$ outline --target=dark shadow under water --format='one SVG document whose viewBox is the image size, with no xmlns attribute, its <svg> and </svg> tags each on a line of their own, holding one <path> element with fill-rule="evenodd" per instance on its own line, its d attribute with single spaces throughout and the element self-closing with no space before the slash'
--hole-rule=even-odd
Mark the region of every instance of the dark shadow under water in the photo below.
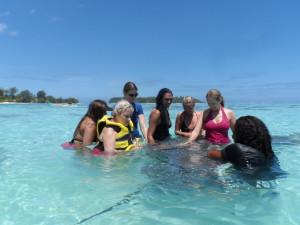
<svg viewBox="0 0 300 225">
<path fill-rule="evenodd" d="M 280 168 L 279 160 L 276 158 L 268 165 L 252 167 L 240 167 L 221 161 L 211 159 L 207 157 L 207 150 L 212 147 L 208 141 L 204 140 L 200 140 L 192 146 L 185 148 L 177 147 L 182 140 L 174 139 L 173 140 L 169 140 L 163 145 L 170 146 L 166 149 L 157 147 L 148 147 L 147 152 L 147 157 L 154 159 L 142 167 L 142 173 L 147 175 L 151 179 L 153 183 L 161 185 L 171 190 L 180 189 L 185 189 L 189 187 L 207 187 L 220 189 L 221 188 L 228 187 L 228 184 L 247 183 L 258 188 L 268 188 L 273 185 L 262 186 L 262 183 L 271 182 L 277 179 L 287 177 L 287 173 Z"/>
<path fill-rule="evenodd" d="M 300 133 L 298 132 L 294 133 L 293 133 L 287 136 L 286 135 L 284 136 L 272 136 L 273 141 L 272 141 L 274 145 L 299 145 L 300 143 Z"/>
<path fill-rule="evenodd" d="M 277 159 L 272 162 L 272 164 L 261 167 L 249 168 L 243 168 L 235 166 L 231 164 L 211 159 L 207 157 L 207 150 L 211 147 L 210 143 L 204 140 L 199 140 L 191 146 L 183 148 L 179 145 L 184 141 L 180 138 L 166 140 L 159 146 L 152 146 L 148 145 L 142 148 L 142 153 L 121 155 L 114 158 L 116 161 L 121 160 L 125 157 L 134 158 L 142 157 L 141 173 L 147 176 L 148 180 L 146 183 L 138 185 L 137 190 L 124 196 L 122 200 L 111 206 L 87 217 L 78 222 L 77 224 L 85 223 L 94 218 L 118 209 L 124 205 L 126 205 L 134 199 L 142 204 L 147 196 L 151 196 L 151 203 L 160 202 L 158 200 L 164 196 L 185 196 L 189 198 L 189 196 L 203 196 L 221 199 L 232 199 L 230 196 L 227 198 L 227 195 L 236 196 L 242 191 L 249 198 L 252 194 L 251 192 L 256 189 L 262 189 L 266 190 L 262 196 L 268 199 L 276 198 L 279 194 L 276 190 L 276 179 L 287 178 L 287 173 L 281 169 Z M 92 166 L 99 166 L 100 161 Z M 86 158 L 96 158 L 90 155 Z"/>
</svg>

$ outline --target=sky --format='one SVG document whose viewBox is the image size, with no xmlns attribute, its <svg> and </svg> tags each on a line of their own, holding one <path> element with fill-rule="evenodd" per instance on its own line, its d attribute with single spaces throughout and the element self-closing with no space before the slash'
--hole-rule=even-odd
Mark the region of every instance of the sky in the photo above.
<svg viewBox="0 0 300 225">
<path fill-rule="evenodd" d="M 167 87 L 173 91 L 174 96 L 191 96 L 203 101 L 208 90 L 217 89 L 221 92 L 226 102 L 298 102 L 300 94 L 300 1 L 294 0 L 138 0 L 1 0 L 0 9 L 0 88 L 17 87 L 19 91 L 28 90 L 34 94 L 41 90 L 45 91 L 47 95 L 64 98 L 73 97 L 87 103 L 95 99 L 101 99 L 107 101 L 112 97 L 121 97 L 124 84 L 130 80 L 138 86 L 139 97 L 156 96 L 160 89 Z"/>
</svg>

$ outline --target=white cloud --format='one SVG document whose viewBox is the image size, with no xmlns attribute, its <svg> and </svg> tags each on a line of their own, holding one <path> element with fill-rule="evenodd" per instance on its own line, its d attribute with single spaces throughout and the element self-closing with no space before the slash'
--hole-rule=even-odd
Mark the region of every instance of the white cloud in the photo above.
<svg viewBox="0 0 300 225">
<path fill-rule="evenodd" d="M 19 32 L 17 31 L 13 31 L 9 32 L 9 35 L 14 36 L 18 36 L 19 34 Z"/>
<path fill-rule="evenodd" d="M 19 32 L 17 31 L 7 31 L 5 30 L 9 27 L 4 23 L 0 23 L 0 33 L 7 33 L 12 36 L 18 36 L 19 34 Z"/>
<path fill-rule="evenodd" d="M 4 23 L 0 23 L 0 33 L 5 31 L 7 27 L 8 26 Z"/>
<path fill-rule="evenodd" d="M 53 22 L 58 22 L 64 20 L 62 18 L 57 16 L 53 16 L 50 21 Z"/>
<path fill-rule="evenodd" d="M 10 16 L 8 15 L 10 15 L 10 11 L 5 11 L 7 12 L 0 13 L 0 17 Z"/>
<path fill-rule="evenodd" d="M 33 15 L 37 13 L 37 10 L 33 9 L 31 9 L 30 12 L 31 15 Z"/>
</svg>

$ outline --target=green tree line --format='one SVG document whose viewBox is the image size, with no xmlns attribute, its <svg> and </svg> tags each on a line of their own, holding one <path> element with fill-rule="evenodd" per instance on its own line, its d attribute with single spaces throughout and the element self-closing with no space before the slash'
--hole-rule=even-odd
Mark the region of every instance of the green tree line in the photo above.
<svg viewBox="0 0 300 225">
<path fill-rule="evenodd" d="M 136 102 L 143 103 L 156 103 L 156 97 L 137 97 L 136 100 Z M 182 96 L 178 97 L 173 97 L 173 101 L 171 102 L 176 103 L 182 103 L 182 101 L 184 97 Z M 109 100 L 109 103 L 115 103 L 119 101 L 119 100 L 123 98 L 121 97 L 114 97 Z M 196 103 L 203 103 L 203 102 L 195 98 L 194 98 Z"/>
<path fill-rule="evenodd" d="M 79 101 L 75 98 L 69 98 L 65 99 L 60 97 L 61 98 L 56 98 L 50 95 L 47 95 L 45 91 L 41 90 L 36 93 L 36 95 L 35 95 L 28 90 L 24 90 L 20 92 L 17 91 L 19 90 L 15 87 L 11 87 L 13 88 L 6 89 L 0 88 L 0 102 L 7 102 L 28 103 L 69 103 L 67 104 L 79 103 Z"/>
</svg>

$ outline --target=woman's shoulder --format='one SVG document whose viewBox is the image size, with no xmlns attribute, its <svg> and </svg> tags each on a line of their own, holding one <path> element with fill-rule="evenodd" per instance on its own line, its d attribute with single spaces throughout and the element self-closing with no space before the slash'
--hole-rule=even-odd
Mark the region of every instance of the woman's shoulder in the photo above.
<svg viewBox="0 0 300 225">
<path fill-rule="evenodd" d="M 235 118 L 235 115 L 233 110 L 227 108 L 223 108 L 224 111 L 226 115 L 230 118 Z"/>
<path fill-rule="evenodd" d="M 97 124 L 92 120 L 93 119 L 87 116 L 84 120 L 84 124 L 87 125 L 93 126 Z"/>
<path fill-rule="evenodd" d="M 234 113 L 233 110 L 223 107 L 224 112 L 229 114 L 233 114 Z"/>
<path fill-rule="evenodd" d="M 201 114 L 202 112 L 203 116 L 204 121 L 208 115 L 210 111 L 210 108 L 206 109 L 205 109 L 199 113 Z"/>
<path fill-rule="evenodd" d="M 202 111 L 195 111 L 195 113 L 197 116 L 201 116 L 199 115 L 203 114 L 204 110 Z"/>
<path fill-rule="evenodd" d="M 133 102 L 132 104 L 133 104 L 137 107 L 138 107 L 142 108 L 142 104 L 137 102 Z"/>
<path fill-rule="evenodd" d="M 161 113 L 158 109 L 154 108 L 153 108 L 150 114 L 150 118 L 153 119 L 159 119 L 161 114 Z"/>
<path fill-rule="evenodd" d="M 160 115 L 160 111 L 156 108 L 154 108 L 151 110 L 151 114 L 154 113 L 159 113 Z"/>
<path fill-rule="evenodd" d="M 184 112 L 179 112 L 177 115 L 178 118 L 183 116 L 184 114 Z"/>
<path fill-rule="evenodd" d="M 176 117 L 176 122 L 180 121 L 181 123 L 184 119 L 184 112 L 179 112 Z"/>
<path fill-rule="evenodd" d="M 110 125 L 108 125 L 104 127 L 103 130 L 103 134 L 109 134 L 107 135 L 114 134 L 115 134 L 119 132 L 120 130 L 120 128 L 116 126 Z"/>
<path fill-rule="evenodd" d="M 140 103 L 134 102 L 133 103 L 134 107 L 136 112 L 137 112 L 138 115 L 143 114 L 144 114 L 142 105 Z"/>
</svg>

